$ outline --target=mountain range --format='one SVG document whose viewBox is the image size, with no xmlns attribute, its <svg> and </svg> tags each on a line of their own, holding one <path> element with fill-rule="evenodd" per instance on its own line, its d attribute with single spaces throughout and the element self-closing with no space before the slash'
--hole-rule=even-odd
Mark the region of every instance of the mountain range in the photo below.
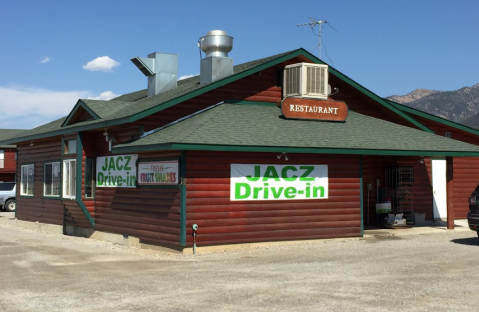
<svg viewBox="0 0 479 312">
<path fill-rule="evenodd" d="M 423 89 L 417 89 L 405 95 L 395 95 L 386 97 L 386 99 L 423 111 L 430 114 L 475 128 L 479 128 L 479 83 L 470 87 L 466 87 L 453 91 L 439 91 Z"/>
</svg>

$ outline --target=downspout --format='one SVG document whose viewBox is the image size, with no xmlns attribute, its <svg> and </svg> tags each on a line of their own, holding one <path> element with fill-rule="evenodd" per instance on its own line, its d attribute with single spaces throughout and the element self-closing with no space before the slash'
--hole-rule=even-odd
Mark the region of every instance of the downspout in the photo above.
<svg viewBox="0 0 479 312">
<path fill-rule="evenodd" d="M 179 185 L 180 193 L 180 246 L 186 246 L 186 152 L 182 150 L 180 158 L 180 181 Z"/>
<path fill-rule="evenodd" d="M 83 148 L 82 137 L 83 139 L 82 133 L 79 132 L 77 136 L 77 141 L 76 174 L 76 193 L 75 197 L 78 205 L 84 213 L 92 228 L 95 229 L 95 222 L 93 218 L 88 210 L 82 200 L 82 184 L 83 154 Z"/>
</svg>

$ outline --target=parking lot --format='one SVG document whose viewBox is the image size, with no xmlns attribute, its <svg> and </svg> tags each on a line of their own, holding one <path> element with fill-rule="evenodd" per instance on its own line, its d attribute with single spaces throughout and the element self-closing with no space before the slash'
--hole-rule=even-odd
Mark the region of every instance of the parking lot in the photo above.
<svg viewBox="0 0 479 312">
<path fill-rule="evenodd" d="M 478 311 L 476 298 L 479 291 L 479 240 L 472 231 L 442 231 L 435 234 L 417 235 L 372 235 L 367 238 L 320 240 L 302 244 L 275 246 L 192 255 L 187 255 L 137 249 L 95 240 L 29 231 L 4 224 L 0 226 L 0 311 Z"/>
</svg>

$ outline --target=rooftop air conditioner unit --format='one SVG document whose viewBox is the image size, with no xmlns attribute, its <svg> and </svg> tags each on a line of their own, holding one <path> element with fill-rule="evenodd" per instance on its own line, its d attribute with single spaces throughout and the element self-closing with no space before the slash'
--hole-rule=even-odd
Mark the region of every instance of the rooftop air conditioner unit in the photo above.
<svg viewBox="0 0 479 312">
<path fill-rule="evenodd" d="M 286 65 L 284 72 L 284 81 L 283 85 L 284 97 L 296 96 L 301 97 L 327 99 L 328 97 L 328 65 L 308 63 L 296 63 L 298 64 Z"/>
</svg>

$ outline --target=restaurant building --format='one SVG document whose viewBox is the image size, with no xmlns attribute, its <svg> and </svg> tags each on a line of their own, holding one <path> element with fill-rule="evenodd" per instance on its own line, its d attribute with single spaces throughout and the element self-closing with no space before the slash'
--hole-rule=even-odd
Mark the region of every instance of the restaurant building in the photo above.
<svg viewBox="0 0 479 312">
<path fill-rule="evenodd" d="M 15 182 L 16 170 L 16 146 L 11 144 L 0 144 L 0 182 Z M 27 130 L 19 129 L 0 129 L 0 141 L 5 140 L 18 135 Z"/>
<path fill-rule="evenodd" d="M 384 223 L 389 213 L 402 214 L 408 224 L 414 224 L 418 215 L 427 220 L 444 218 L 452 228 L 455 216 L 463 217 L 469 193 L 477 184 L 475 176 L 465 172 L 467 166 L 479 169 L 478 131 L 417 111 L 383 99 L 303 49 L 299 49 L 234 66 L 229 55 L 233 39 L 219 30 L 200 38 L 201 48 L 207 54 L 200 62 L 200 76 L 177 81 L 177 54 L 153 53 L 146 58 L 136 57 L 131 60 L 148 79 L 148 89 L 123 95 L 110 101 L 79 100 L 67 116 L 0 143 L 18 144 L 17 180 L 19 184 L 16 217 L 20 220 L 60 225 L 66 234 L 102 232 L 134 237 L 145 243 L 181 249 L 193 246 L 193 225 L 197 224 L 196 239 L 198 246 L 223 244 L 361 236 L 365 227 Z M 436 199 L 434 193 L 440 194 L 444 199 Z"/>
</svg>

